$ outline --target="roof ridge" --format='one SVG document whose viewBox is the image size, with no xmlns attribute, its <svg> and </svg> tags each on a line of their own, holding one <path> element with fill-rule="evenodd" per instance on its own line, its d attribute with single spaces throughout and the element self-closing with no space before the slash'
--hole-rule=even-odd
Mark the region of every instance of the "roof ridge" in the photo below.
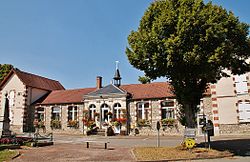
<svg viewBox="0 0 250 162">
<path fill-rule="evenodd" d="M 111 85 L 117 89 L 118 90 L 124 93 L 128 93 L 126 91 L 118 87 L 113 84 L 109 84 Z"/>
<path fill-rule="evenodd" d="M 120 85 L 123 86 L 136 85 L 147 85 L 160 83 L 164 83 L 171 84 L 167 81 L 165 82 L 153 82 L 144 84 L 140 83 L 128 84 Z"/>
<path fill-rule="evenodd" d="M 13 69 L 15 72 L 19 72 L 24 73 L 30 75 L 31 75 L 42 78 L 53 81 L 60 82 L 58 80 L 50 79 L 50 78 L 39 75 L 28 72 L 20 70 L 20 69 L 15 68 Z"/>
<path fill-rule="evenodd" d="M 97 87 L 91 87 L 87 88 L 81 88 L 71 89 L 57 90 L 52 90 L 52 92 L 63 91 L 71 91 L 84 90 L 91 89 L 95 89 Z"/>
</svg>

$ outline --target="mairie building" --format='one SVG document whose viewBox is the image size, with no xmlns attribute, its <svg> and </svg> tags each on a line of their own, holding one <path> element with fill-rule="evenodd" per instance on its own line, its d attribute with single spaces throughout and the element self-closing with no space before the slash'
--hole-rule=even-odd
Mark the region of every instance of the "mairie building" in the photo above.
<svg viewBox="0 0 250 162">
<path fill-rule="evenodd" d="M 121 79 L 119 69 L 116 69 L 112 84 L 106 85 L 102 85 L 102 77 L 96 76 L 96 86 L 87 88 L 75 89 L 65 89 L 60 82 L 16 69 L 12 69 L 8 76 L 4 79 L 0 85 L 0 102 L 1 107 L 0 114 L 0 122 L 3 121 L 6 97 L 8 99 L 10 126 L 12 133 L 34 132 L 36 127 L 40 128 L 45 132 L 81 134 L 85 134 L 93 128 L 103 130 L 107 133 L 108 128 L 112 128 L 115 134 L 128 135 L 157 135 L 156 122 L 161 122 L 160 135 L 182 135 L 185 127 L 178 122 L 178 104 L 171 90 L 171 85 L 167 82 L 158 82 L 143 84 L 129 84 L 125 85 L 121 84 Z M 239 75 L 226 78 L 222 78 L 217 84 L 211 84 L 201 100 L 200 111 L 197 115 L 197 134 L 201 135 L 204 121 L 212 123 L 213 129 L 212 130 L 215 135 L 226 134 L 250 134 L 250 87 L 249 74 Z"/>
</svg>

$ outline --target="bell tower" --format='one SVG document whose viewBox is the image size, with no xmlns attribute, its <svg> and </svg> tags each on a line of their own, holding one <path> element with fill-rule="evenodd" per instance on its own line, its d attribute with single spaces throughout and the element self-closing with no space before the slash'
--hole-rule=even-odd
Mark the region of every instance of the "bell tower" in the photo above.
<svg viewBox="0 0 250 162">
<path fill-rule="evenodd" d="M 119 66 L 119 61 L 116 61 L 116 67 L 115 74 L 113 78 L 114 82 L 114 85 L 118 87 L 121 85 L 121 79 L 123 78 L 120 77 Z"/>
</svg>

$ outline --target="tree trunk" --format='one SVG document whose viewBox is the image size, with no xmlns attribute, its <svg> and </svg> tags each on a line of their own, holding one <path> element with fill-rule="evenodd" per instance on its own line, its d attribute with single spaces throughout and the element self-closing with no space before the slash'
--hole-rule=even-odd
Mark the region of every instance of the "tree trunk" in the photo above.
<svg viewBox="0 0 250 162">
<path fill-rule="evenodd" d="M 196 114 L 195 110 L 194 112 L 195 108 L 193 104 L 185 104 L 184 107 L 185 112 L 186 124 L 188 125 L 185 125 L 189 128 L 194 128 L 196 127 L 195 116 L 195 112 Z"/>
</svg>

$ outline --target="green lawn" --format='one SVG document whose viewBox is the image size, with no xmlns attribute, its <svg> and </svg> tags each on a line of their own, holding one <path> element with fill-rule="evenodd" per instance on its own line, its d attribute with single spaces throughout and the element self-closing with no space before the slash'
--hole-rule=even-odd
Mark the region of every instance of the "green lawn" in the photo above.
<svg viewBox="0 0 250 162">
<path fill-rule="evenodd" d="M 10 159 L 18 154 L 18 152 L 14 150 L 6 150 L 8 149 L 0 151 L 0 162 L 7 161 L 5 160 L 10 160 Z"/>
</svg>

